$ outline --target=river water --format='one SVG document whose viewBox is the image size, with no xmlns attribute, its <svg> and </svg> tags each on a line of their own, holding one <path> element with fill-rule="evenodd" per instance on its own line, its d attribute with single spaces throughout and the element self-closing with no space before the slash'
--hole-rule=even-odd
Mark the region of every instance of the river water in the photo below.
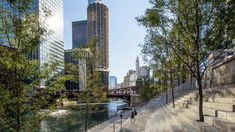
<svg viewBox="0 0 235 132">
<path fill-rule="evenodd" d="M 40 131 L 43 132 L 82 132 L 85 130 L 86 114 L 86 109 L 78 108 L 67 108 L 62 110 L 58 110 L 52 113 L 50 117 L 48 119 L 41 122 L 41 126 Z M 106 120 L 115 116 L 124 111 L 117 110 L 118 105 L 119 106 L 126 105 L 126 103 L 122 100 L 119 100 L 115 101 L 111 101 L 107 103 L 103 104 L 95 105 L 89 105 L 87 120 L 88 128 L 90 128 Z"/>
</svg>

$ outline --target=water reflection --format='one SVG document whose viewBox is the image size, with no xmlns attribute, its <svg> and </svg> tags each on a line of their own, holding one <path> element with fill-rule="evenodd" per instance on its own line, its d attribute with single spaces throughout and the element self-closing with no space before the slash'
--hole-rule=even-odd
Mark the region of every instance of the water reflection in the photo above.
<svg viewBox="0 0 235 132">
<path fill-rule="evenodd" d="M 43 132 L 52 132 L 50 131 L 57 132 L 65 132 L 63 131 L 70 132 L 77 132 L 84 131 L 85 127 L 85 109 L 83 109 L 79 107 L 80 108 L 75 108 L 62 110 L 58 110 L 52 113 L 50 117 L 46 120 L 41 122 L 41 126 L 40 131 Z M 88 118 L 88 128 L 92 127 L 99 123 L 112 117 L 123 111 L 118 111 L 116 107 L 127 104 L 121 100 L 116 100 L 118 101 L 110 101 L 109 103 L 97 105 L 89 105 Z"/>
</svg>

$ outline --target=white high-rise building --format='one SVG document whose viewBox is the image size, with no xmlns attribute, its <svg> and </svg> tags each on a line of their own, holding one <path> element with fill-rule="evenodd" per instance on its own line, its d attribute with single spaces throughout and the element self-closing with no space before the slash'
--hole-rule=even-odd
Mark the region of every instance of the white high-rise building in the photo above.
<svg viewBox="0 0 235 132">
<path fill-rule="evenodd" d="M 136 64 L 136 73 L 138 79 L 140 76 L 140 70 L 139 61 L 139 57 L 137 55 Z"/>
</svg>

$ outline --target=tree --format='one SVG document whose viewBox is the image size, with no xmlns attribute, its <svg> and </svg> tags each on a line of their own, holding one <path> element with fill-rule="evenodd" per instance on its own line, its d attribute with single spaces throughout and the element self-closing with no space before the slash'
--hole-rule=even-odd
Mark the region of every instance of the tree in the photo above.
<svg viewBox="0 0 235 132">
<path fill-rule="evenodd" d="M 30 12 L 32 0 L 7 0 L 9 6 L 9 10 L 4 10 L 1 3 L 0 10 L 0 39 L 2 43 L 0 46 L 0 131 L 30 131 L 39 128 L 41 121 L 47 117 L 47 112 L 42 113 L 42 110 L 56 108 L 57 104 L 54 99 L 53 95 L 64 87 L 64 81 L 68 77 L 63 75 L 53 76 L 52 75 L 57 72 L 58 66 L 62 66 L 60 62 L 54 62 L 40 66 L 37 58 L 31 56 L 36 56 L 36 52 L 41 43 L 47 40 L 46 36 L 50 35 L 48 30 L 43 25 L 44 20 L 39 20 L 39 12 Z M 41 82 L 47 80 L 47 89 L 40 89 Z M 50 12 L 45 9 L 45 21 Z M 8 45 L 6 46 L 2 46 L 3 43 Z"/>
<path fill-rule="evenodd" d="M 140 92 L 140 96 L 143 101 L 147 101 L 151 99 L 159 93 L 160 91 L 159 85 L 153 85 L 151 84 L 149 79 L 145 78 L 143 78 L 143 87 L 141 88 L 139 94 Z"/>
<path fill-rule="evenodd" d="M 149 32 L 148 36 L 145 38 L 145 42 L 147 42 L 143 45 L 141 45 L 142 49 L 142 53 L 145 61 L 149 63 L 150 66 L 154 69 L 154 73 L 153 75 L 154 77 L 159 79 L 159 81 L 158 85 L 162 85 L 162 90 L 166 92 L 166 102 L 168 103 L 168 93 L 167 91 L 170 89 L 167 87 L 170 87 L 172 96 L 172 102 L 173 108 L 175 107 L 174 100 L 174 88 L 176 80 L 178 80 L 178 84 L 182 75 L 186 72 L 182 70 L 180 60 L 177 59 L 176 55 L 167 48 L 165 48 L 165 45 L 161 45 L 155 46 L 156 43 L 158 43 L 155 35 L 153 32 Z"/>
<path fill-rule="evenodd" d="M 84 88 L 83 88 L 78 96 L 78 99 L 80 103 L 85 103 L 86 105 L 85 112 L 86 116 L 85 121 L 85 131 L 87 131 L 88 127 L 88 122 L 89 104 L 92 103 L 101 103 L 105 101 L 106 99 L 106 93 L 103 88 L 99 75 L 99 73 L 96 68 L 97 66 L 95 65 L 99 65 L 100 57 L 100 52 L 97 52 L 96 49 L 96 40 L 95 40 L 88 44 L 88 47 L 84 48 L 78 48 L 73 50 L 73 54 L 74 60 L 78 63 L 74 64 L 69 65 L 74 68 L 72 68 L 74 72 L 71 72 L 71 73 L 74 78 L 71 80 L 69 81 L 73 81 L 78 82 L 80 76 L 81 77 L 85 78 L 85 83 L 86 81 Z M 82 65 L 86 65 L 85 68 L 78 68 L 82 66 Z M 80 75 L 74 75 L 74 73 L 78 73 Z M 85 74 L 86 75 L 81 75 L 81 74 Z M 83 70 L 82 72 L 80 71 Z"/>
<path fill-rule="evenodd" d="M 196 79 L 198 85 L 199 97 L 199 117 L 200 121 L 204 122 L 203 109 L 203 95 L 202 80 L 205 73 L 207 69 L 217 62 L 222 60 L 221 57 L 226 49 L 230 49 L 235 45 L 231 42 L 234 40 L 234 26 L 235 18 L 234 14 L 235 2 L 231 0 L 223 0 L 219 1 L 209 0 L 190 0 L 186 1 L 180 0 L 152 0 L 151 3 L 154 6 L 149 9 L 147 9 L 145 15 L 137 18 L 138 22 L 148 28 L 148 32 L 152 32 L 155 36 L 155 42 L 153 45 L 156 47 L 162 46 L 166 49 L 170 49 L 187 69 L 189 73 L 191 73 L 192 77 Z"/>
</svg>

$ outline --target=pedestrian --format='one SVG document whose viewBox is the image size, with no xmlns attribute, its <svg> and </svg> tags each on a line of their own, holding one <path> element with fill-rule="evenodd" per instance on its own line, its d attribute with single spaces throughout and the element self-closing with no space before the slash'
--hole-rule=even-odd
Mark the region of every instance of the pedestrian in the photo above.
<svg viewBox="0 0 235 132">
<path fill-rule="evenodd" d="M 135 115 L 133 109 L 131 112 L 131 123 L 134 124 L 134 120 L 135 116 L 134 118 Z"/>
<path fill-rule="evenodd" d="M 134 124 L 135 120 L 135 115 L 137 115 L 137 113 L 134 107 L 131 112 L 131 123 Z"/>
</svg>

